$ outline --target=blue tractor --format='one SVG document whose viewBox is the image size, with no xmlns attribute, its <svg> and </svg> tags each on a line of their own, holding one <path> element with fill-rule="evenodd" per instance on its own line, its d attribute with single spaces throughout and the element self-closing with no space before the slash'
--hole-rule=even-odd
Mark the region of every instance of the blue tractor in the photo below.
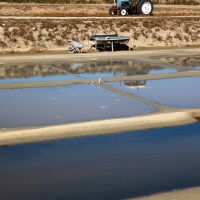
<svg viewBox="0 0 200 200">
<path fill-rule="evenodd" d="M 126 16 L 127 14 L 131 15 L 132 14 L 137 14 L 152 15 L 153 13 L 153 4 L 151 0 L 115 0 L 115 4 L 117 5 L 111 7 L 109 10 L 109 14 L 112 15 L 116 15 L 118 14 L 122 16 Z"/>
</svg>

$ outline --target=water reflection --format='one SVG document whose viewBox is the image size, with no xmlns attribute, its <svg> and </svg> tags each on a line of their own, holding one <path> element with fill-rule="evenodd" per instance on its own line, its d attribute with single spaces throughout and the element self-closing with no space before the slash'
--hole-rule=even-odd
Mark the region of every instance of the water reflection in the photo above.
<svg viewBox="0 0 200 200">
<path fill-rule="evenodd" d="M 175 78 L 160 80 L 137 81 L 133 82 L 134 81 L 129 81 L 127 87 L 127 82 L 107 82 L 106 84 L 119 89 L 125 91 L 157 103 L 173 107 L 182 108 L 200 108 L 200 100 L 199 102 L 200 96 L 199 88 L 200 82 L 200 78 L 198 77 L 186 77 L 182 78 Z"/>
<path fill-rule="evenodd" d="M 158 129 L 111 135 L 81 138 L 50 142 L 4 147 L 0 147 L 0 175 L 1 179 L 0 186 L 0 195 L 3 200 L 17 199 L 24 200 L 28 199 L 32 200 L 45 199 L 51 200 L 60 199 L 64 199 L 77 200 L 81 199 L 94 200 L 114 199 L 116 200 L 166 191 L 171 191 L 178 189 L 200 185 L 200 159 L 198 159 L 200 150 L 200 136 L 199 131 L 200 127 L 200 123 L 190 125 L 170 128 Z"/>
<path fill-rule="evenodd" d="M 69 64 L 69 66 L 64 65 L 60 66 L 59 67 L 68 71 L 73 74 L 77 74 L 92 73 L 92 74 L 99 73 L 112 73 L 114 77 L 115 76 L 127 76 L 140 75 L 147 74 L 151 73 L 151 71 L 155 70 L 158 72 L 164 70 L 164 68 L 157 66 L 141 63 L 133 61 L 100 61 L 99 62 L 91 63 L 75 63 Z"/>
<path fill-rule="evenodd" d="M 161 58 L 157 58 L 155 59 L 163 62 L 164 62 L 178 65 L 186 67 L 193 69 L 197 69 L 200 70 L 200 56 L 195 56 L 193 57 L 169 57 Z"/>
<path fill-rule="evenodd" d="M 91 78 L 104 78 L 124 76 L 129 76 L 146 74 L 167 73 L 175 72 L 175 70 L 163 68 L 161 67 L 137 62 L 133 61 L 96 61 L 98 62 L 78 63 L 61 63 L 39 64 L 33 64 L 5 65 L 0 65 L 0 83 L 18 82 L 43 81 L 68 80 L 82 79 Z"/>
<path fill-rule="evenodd" d="M 0 83 L 20 82 L 28 82 L 47 81 L 54 81 L 59 79 L 61 80 L 65 80 L 66 78 L 66 73 L 58 68 L 52 67 L 50 65 L 40 64 L 20 64 L 18 65 L 6 65 L 0 66 Z M 74 77 L 68 76 L 69 81 L 70 80 L 74 79 Z"/>
<path fill-rule="evenodd" d="M 138 89 L 145 88 L 146 86 L 146 82 L 148 81 L 144 80 L 133 80 L 129 81 L 124 81 L 124 85 L 129 88 Z"/>
<path fill-rule="evenodd" d="M 48 76 L 59 74 L 63 74 L 63 73 L 58 71 L 58 69 L 53 69 L 47 66 L 47 65 L 38 64 L 28 65 L 20 64 L 18 65 L 10 65 L 0 66 L 0 78 L 3 79 L 20 78 L 26 78 L 34 76 L 39 76 L 43 77 Z"/>
<path fill-rule="evenodd" d="M 36 126 L 54 124 L 68 123 L 86 121 L 104 119 L 110 118 L 127 117 L 150 112 L 155 111 L 154 107 L 147 105 L 143 103 L 115 93 L 104 89 L 100 89 L 93 85 L 69 85 L 71 86 L 30 89 L 22 89 L 0 90 L 0 109 L 1 113 L 0 118 L 0 127 L 3 128 L 25 126 Z"/>
</svg>

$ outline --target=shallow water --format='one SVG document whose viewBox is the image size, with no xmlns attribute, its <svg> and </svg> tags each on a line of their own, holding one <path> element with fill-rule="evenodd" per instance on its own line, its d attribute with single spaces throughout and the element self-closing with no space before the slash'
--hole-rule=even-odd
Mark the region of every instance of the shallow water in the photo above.
<svg viewBox="0 0 200 200">
<path fill-rule="evenodd" d="M 157 58 L 155 59 L 160 61 L 169 63 L 178 65 L 188 68 L 198 70 L 200 70 L 200 56 L 194 56 L 190 57 L 169 57 L 161 58 Z"/>
<path fill-rule="evenodd" d="M 79 63 L 62 63 L 40 64 L 37 63 L 33 64 L 23 64 L 8 66 L 10 65 L 0 65 L 0 84 L 15 82 L 31 82 L 52 81 L 75 80 L 79 79 L 94 78 L 107 78 L 123 76 L 128 76 L 145 74 L 149 74 L 170 73 L 177 71 L 176 70 L 164 68 L 147 64 L 140 63 L 133 61 L 95 61 L 97 62 Z"/>
<path fill-rule="evenodd" d="M 77 122 L 112 118 L 129 117 L 154 111 L 155 108 L 140 102 L 104 89 L 100 89 L 94 85 L 69 85 L 71 86 L 49 87 L 50 88 L 16 89 L 0 90 L 0 127 L 5 128 L 25 126 L 38 126 L 56 124 Z"/>
<path fill-rule="evenodd" d="M 0 197 L 5 200 L 16 199 L 25 200 L 46 199 L 50 200 L 59 199 L 103 199 L 122 199 L 139 196 L 166 191 L 171 191 L 178 189 L 200 185 L 200 161 L 199 157 L 200 147 L 200 123 L 190 125 L 170 128 L 157 129 L 112 135 L 79 138 L 48 142 L 13 146 L 0 147 L 0 175 L 1 179 L 0 186 Z"/>
<path fill-rule="evenodd" d="M 119 83 L 120 82 L 112 82 L 106 83 L 106 84 L 119 89 L 133 94 L 152 101 L 169 106 L 179 108 L 200 108 L 200 78 L 198 77 L 186 77 L 182 78 L 175 78 L 160 80 L 137 81 L 127 81 Z"/>
</svg>

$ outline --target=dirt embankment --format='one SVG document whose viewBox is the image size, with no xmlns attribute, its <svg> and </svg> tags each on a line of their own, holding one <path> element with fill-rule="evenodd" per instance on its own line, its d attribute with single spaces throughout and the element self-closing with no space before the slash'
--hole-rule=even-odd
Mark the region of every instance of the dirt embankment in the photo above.
<svg viewBox="0 0 200 200">
<path fill-rule="evenodd" d="M 114 18 L 94 19 L 90 18 L 68 19 L 7 19 L 0 18 L 0 53 L 27 52 L 63 51 L 67 49 L 67 40 L 71 39 L 83 42 L 87 44 L 88 42 L 88 36 L 96 34 L 109 34 L 116 33 L 119 35 L 130 36 L 131 38 L 128 44 L 132 49 L 141 48 L 155 48 L 178 47 L 185 47 L 187 46 L 200 47 L 200 17 L 158 17 L 136 18 Z"/>
<path fill-rule="evenodd" d="M 0 3 L 0 16 L 46 16 L 67 17 L 94 16 L 92 17 L 102 16 L 109 17 L 109 8 L 113 5 L 111 4 L 24 4 L 4 3 Z M 196 6 L 190 5 L 154 5 L 154 15 L 158 16 L 159 15 L 199 15 L 200 13 L 200 5 Z M 200 3 L 200 0 L 197 1 Z"/>
</svg>

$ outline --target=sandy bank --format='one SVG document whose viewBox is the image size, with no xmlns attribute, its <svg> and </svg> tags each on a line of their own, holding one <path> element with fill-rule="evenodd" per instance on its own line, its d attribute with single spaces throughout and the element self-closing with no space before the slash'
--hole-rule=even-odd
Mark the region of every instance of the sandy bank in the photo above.
<svg viewBox="0 0 200 200">
<path fill-rule="evenodd" d="M 88 36 L 96 34 L 108 34 L 116 33 L 119 35 L 129 36 L 131 38 L 128 44 L 132 49 L 143 48 L 155 48 L 178 47 L 199 47 L 200 43 L 200 39 L 199 28 L 200 18 L 199 16 L 193 17 L 183 17 L 163 17 L 117 18 L 113 18 L 91 19 L 93 18 L 63 19 L 50 19 L 46 18 L 40 19 L 28 19 L 30 18 L 22 19 L 7 19 L 0 18 L 0 53 L 4 54 L 7 53 L 39 52 L 60 51 L 66 51 L 68 45 L 67 40 L 72 39 L 88 44 Z"/>
<path fill-rule="evenodd" d="M 188 110 L 188 111 L 174 111 L 169 112 L 163 111 L 162 113 L 158 113 L 135 117 L 115 119 L 104 120 L 98 121 L 94 121 L 82 123 L 76 123 L 72 124 L 60 125 L 45 127 L 33 128 L 35 127 L 29 128 L 27 127 L 25 130 L 21 129 L 3 129 L 0 133 L 0 146 L 7 145 L 25 143 L 36 142 L 57 139 L 70 138 L 88 136 L 92 136 L 123 132 L 149 129 L 154 128 L 169 127 L 179 125 L 183 125 L 198 122 L 193 116 L 195 112 L 195 116 L 200 115 L 200 112 Z"/>
<path fill-rule="evenodd" d="M 195 188 L 191 188 L 180 190 L 178 190 L 174 189 L 174 191 L 161 193 L 159 194 L 152 195 L 144 197 L 136 198 L 131 199 L 134 200 L 173 200 L 199 200 L 200 198 L 200 187 L 193 187 Z"/>
<path fill-rule="evenodd" d="M 3 16 L 58 16 L 63 17 L 72 16 L 76 17 L 83 16 L 81 17 L 94 16 L 92 17 L 101 16 L 105 16 L 109 17 L 109 12 L 108 14 L 109 8 L 113 5 L 111 4 L 105 4 L 105 2 L 103 2 L 96 4 L 45 4 L 23 3 L 6 3 L 0 2 L 1 7 L 0 8 L 0 15 Z M 196 15 L 200 13 L 200 6 L 198 5 L 155 5 L 154 3 L 154 15 Z M 163 4 L 166 2 L 163 0 L 162 0 L 158 2 Z M 196 0 L 196 1 L 200 3 L 200 0 Z M 136 16 L 134 15 L 130 15 L 134 17 Z"/>
</svg>

